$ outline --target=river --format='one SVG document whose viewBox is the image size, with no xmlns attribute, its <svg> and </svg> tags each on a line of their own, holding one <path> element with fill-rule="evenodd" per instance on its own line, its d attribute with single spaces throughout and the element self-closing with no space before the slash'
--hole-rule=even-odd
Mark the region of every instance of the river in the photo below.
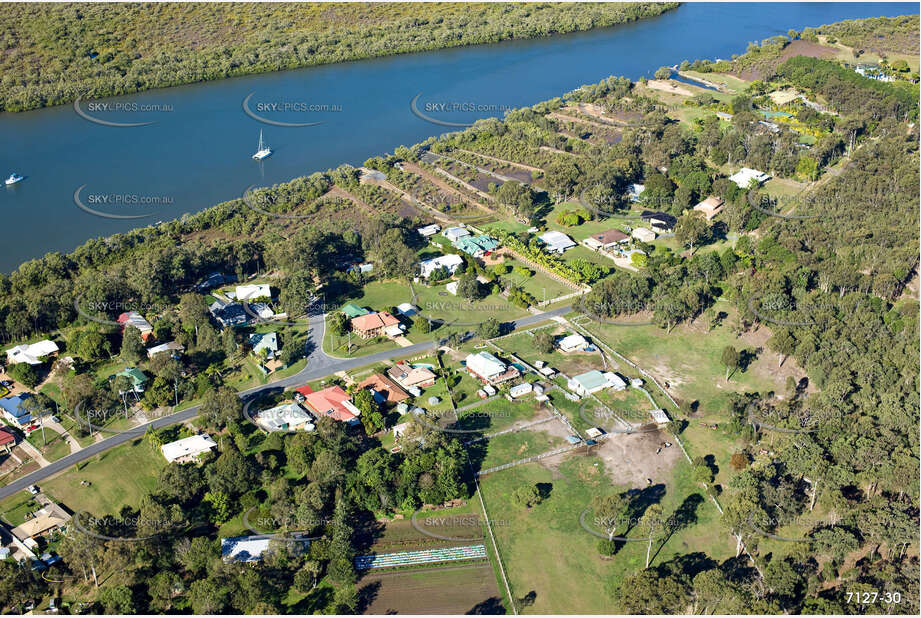
<svg viewBox="0 0 921 618">
<path fill-rule="evenodd" d="M 25 261 L 52 251 L 70 251 L 87 240 L 191 213 L 238 196 L 250 185 L 266 186 L 347 163 L 357 166 L 368 158 L 457 128 L 428 122 L 412 112 L 410 103 L 418 94 L 417 109 L 423 114 L 446 123 L 468 123 L 479 117 L 502 116 L 501 110 L 533 104 L 615 74 L 635 79 L 684 60 L 723 58 L 743 52 L 750 41 L 846 19 L 917 13 L 918 3 L 689 3 L 661 16 L 626 25 L 564 36 L 436 51 L 251 76 L 146 92 L 138 95 L 79 103 L 81 113 L 106 123 L 153 123 L 130 127 L 102 125 L 85 119 L 70 105 L 0 116 L 0 176 L 18 171 L 26 180 L 0 190 L 4 232 L 0 248 L 0 269 L 6 273 Z M 261 162 L 252 160 L 261 130 L 274 155 Z M 144 218 L 117 219 L 89 212 Z M 294 127 L 271 123 L 321 123 Z"/>
</svg>

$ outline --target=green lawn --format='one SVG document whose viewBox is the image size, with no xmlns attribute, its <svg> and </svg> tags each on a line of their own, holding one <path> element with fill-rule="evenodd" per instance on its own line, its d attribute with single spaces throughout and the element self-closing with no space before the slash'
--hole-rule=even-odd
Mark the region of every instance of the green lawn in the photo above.
<svg viewBox="0 0 921 618">
<path fill-rule="evenodd" d="M 641 542 L 625 543 L 611 561 L 601 559 L 596 549 L 599 539 L 583 529 L 579 521 L 580 513 L 590 507 L 592 496 L 624 489 L 614 487 L 603 471 L 603 463 L 594 456 L 570 457 L 554 470 L 538 464 L 527 464 L 492 474 L 480 481 L 490 519 L 501 524 L 493 527 L 514 597 L 519 599 L 532 591 L 536 594 L 533 606 L 518 608 L 525 613 L 537 614 L 566 613 L 610 613 L 617 584 L 626 576 L 645 567 L 646 544 Z M 698 501 L 691 519 L 696 521 L 653 547 L 654 564 L 668 560 L 675 554 L 703 551 L 718 561 L 733 556 L 733 546 L 728 536 L 721 531 L 716 508 L 702 497 L 690 478 L 690 465 L 679 464 L 661 499 L 664 516 L 671 516 L 682 504 L 691 505 Z M 512 496 L 515 489 L 524 485 L 538 483 L 549 489 L 549 497 L 529 511 L 513 502 Z M 628 538 L 641 537 L 639 528 L 628 533 Z M 534 556 L 550 556 L 551 560 L 536 560 Z M 592 517 L 590 511 L 586 521 L 591 525 Z"/>
<path fill-rule="evenodd" d="M 44 432 L 44 441 L 41 428 L 28 435 L 27 440 L 40 451 L 46 460 L 51 461 L 55 461 L 71 453 L 69 445 L 62 435 L 50 428 L 45 427 Z"/>
<path fill-rule="evenodd" d="M 167 464 L 161 453 L 143 438 L 99 454 L 86 462 L 77 465 L 65 473 L 43 483 L 42 490 L 55 500 L 73 511 L 85 510 L 98 516 L 115 513 L 124 505 L 137 506 L 142 495 L 154 490 L 159 473 Z M 90 486 L 80 486 L 82 480 L 88 481 Z"/>
<path fill-rule="evenodd" d="M 549 300 L 576 291 L 572 288 L 552 278 L 540 271 L 537 271 L 517 260 L 506 258 L 504 263 L 513 267 L 520 267 L 527 268 L 534 274 L 530 276 L 515 273 L 514 271 L 501 276 L 504 280 L 513 282 L 535 297 L 538 301 Z"/>
<path fill-rule="evenodd" d="M 0 514 L 5 522 L 14 527 L 18 526 L 26 521 L 26 515 L 39 509 L 41 506 L 28 491 L 23 490 L 7 498 L 0 502 Z"/>
<path fill-rule="evenodd" d="M 479 443 L 472 448 L 485 451 L 478 469 L 486 469 L 544 453 L 564 446 L 568 443 L 562 438 L 542 430 L 543 425 L 538 425 L 532 428 L 519 432 L 503 434 Z"/>
</svg>

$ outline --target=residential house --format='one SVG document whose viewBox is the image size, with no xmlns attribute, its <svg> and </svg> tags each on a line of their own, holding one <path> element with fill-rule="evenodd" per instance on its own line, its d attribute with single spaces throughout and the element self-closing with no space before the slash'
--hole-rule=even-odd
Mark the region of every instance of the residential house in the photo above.
<svg viewBox="0 0 921 618">
<path fill-rule="evenodd" d="M 318 391 L 305 394 L 304 403 L 307 408 L 318 416 L 325 416 L 344 423 L 355 424 L 359 422 L 360 410 L 352 404 L 350 395 L 338 386 L 333 386 Z"/>
<path fill-rule="evenodd" d="M 37 365 L 41 364 L 41 358 L 56 354 L 59 350 L 57 344 L 49 340 L 43 340 L 35 343 L 16 346 L 7 351 L 7 361 L 9 365 L 25 362 L 31 365 Z"/>
<path fill-rule="evenodd" d="M 153 337 L 153 327 L 141 314 L 136 311 L 131 311 L 122 313 L 118 316 L 117 321 L 121 326 L 123 331 L 126 326 L 135 326 L 140 332 L 143 340 L 146 341 Z"/>
<path fill-rule="evenodd" d="M 250 336 L 248 340 L 254 354 L 258 357 L 262 358 L 264 353 L 266 358 L 270 360 L 275 358 L 278 354 L 279 350 L 277 333 L 273 332 L 267 333 L 255 333 Z"/>
<path fill-rule="evenodd" d="M 558 231 L 549 231 L 537 237 L 544 244 L 544 248 L 547 252 L 560 254 L 577 245 L 569 236 Z"/>
<path fill-rule="evenodd" d="M 12 450 L 16 443 L 16 439 L 15 435 L 5 430 L 0 429 L 0 450 L 2 450 L 9 454 Z"/>
<path fill-rule="evenodd" d="M 175 358 L 184 351 L 184 346 L 174 341 L 162 344 L 147 349 L 148 358 L 152 358 L 159 353 L 168 352 Z"/>
<path fill-rule="evenodd" d="M 612 372 L 603 373 L 597 370 L 590 371 L 570 378 L 567 384 L 569 389 L 583 397 L 606 388 L 613 388 L 616 390 L 623 390 L 626 386 L 626 382 Z"/>
<path fill-rule="evenodd" d="M 27 520 L 22 524 L 12 529 L 11 533 L 20 541 L 29 546 L 28 540 L 34 540 L 39 537 L 47 535 L 65 526 L 72 516 L 63 509 L 60 505 L 50 502 L 35 512 L 33 517 Z"/>
<path fill-rule="evenodd" d="M 591 235 L 583 241 L 584 245 L 593 250 L 597 250 L 610 251 L 618 249 L 623 244 L 629 242 L 630 237 L 620 230 L 612 229 L 603 232 Z"/>
<path fill-rule="evenodd" d="M 748 189 L 751 185 L 752 181 L 754 181 L 759 185 L 770 179 L 769 175 L 763 172 L 749 168 L 743 167 L 736 173 L 730 176 L 729 180 L 733 182 L 739 187 L 743 189 Z"/>
<path fill-rule="evenodd" d="M 376 373 L 359 383 L 359 388 L 366 389 L 370 389 L 375 396 L 380 402 L 399 403 L 409 398 L 409 395 L 393 381 L 380 373 Z"/>
<path fill-rule="evenodd" d="M 652 231 L 660 234 L 669 232 L 674 228 L 677 223 L 677 218 L 667 213 L 652 211 L 642 211 L 641 218 L 648 223 Z"/>
<path fill-rule="evenodd" d="M 385 330 L 389 327 L 400 324 L 399 320 L 387 312 L 379 312 L 356 317 L 350 320 L 351 330 L 363 338 L 369 338 L 386 334 Z"/>
<path fill-rule="evenodd" d="M 32 396 L 28 393 L 20 393 L 22 394 L 0 398 L 0 410 L 7 423 L 16 428 L 23 429 L 32 423 L 32 417 L 25 407 L 24 402 Z"/>
<path fill-rule="evenodd" d="M 557 344 L 561 351 L 566 352 L 582 351 L 590 344 L 581 334 L 572 334 L 561 339 Z"/>
<path fill-rule="evenodd" d="M 161 446 L 161 452 L 169 463 L 197 463 L 203 453 L 207 453 L 217 446 L 216 442 L 207 434 L 204 433 L 184 438 Z"/>
<path fill-rule="evenodd" d="M 404 363 L 398 363 L 387 370 L 387 376 L 403 388 L 407 389 L 414 388 L 426 388 L 434 385 L 436 376 L 432 371 L 425 367 L 419 366 L 414 367 Z"/>
<path fill-rule="evenodd" d="M 710 196 L 696 205 L 693 210 L 703 213 L 704 217 L 709 221 L 722 211 L 724 201 L 722 198 L 715 196 Z"/>
<path fill-rule="evenodd" d="M 632 230 L 632 237 L 642 242 L 650 243 L 656 239 L 656 233 L 646 228 L 642 227 L 639 227 Z"/>
<path fill-rule="evenodd" d="M 453 243 L 457 241 L 458 239 L 463 237 L 470 236 L 470 232 L 463 227 L 451 227 L 445 229 L 442 233 L 443 236 Z"/>
<path fill-rule="evenodd" d="M 490 253 L 499 247 L 499 242 L 495 239 L 487 235 L 479 236 L 467 236 L 459 238 L 454 244 L 457 249 L 475 258 L 479 258 Z"/>
<path fill-rule="evenodd" d="M 258 299 L 271 299 L 272 297 L 270 286 L 267 284 L 248 284 L 246 285 L 236 286 L 235 293 L 235 297 L 237 301 L 253 300 Z"/>
<path fill-rule="evenodd" d="M 261 561 L 269 550 L 271 541 L 277 535 L 271 534 L 221 538 L 221 554 L 223 562 L 255 563 Z M 289 554 L 300 555 L 306 552 L 311 540 L 307 538 L 296 538 L 298 533 L 287 533 L 284 540 L 284 548 Z"/>
<path fill-rule="evenodd" d="M 404 302 L 397 306 L 397 312 L 401 315 L 408 317 L 418 314 L 418 310 L 412 303 Z"/>
<path fill-rule="evenodd" d="M 422 278 L 427 278 L 434 272 L 441 269 L 445 269 L 449 275 L 453 275 L 460 266 L 464 264 L 464 260 L 462 256 L 458 254 L 448 254 L 425 260 L 420 263 L 420 274 Z"/>
<path fill-rule="evenodd" d="M 270 432 L 281 431 L 313 431 L 315 427 L 312 416 L 298 404 L 289 402 L 260 412 L 254 418 L 256 424 L 266 431 Z"/>
<path fill-rule="evenodd" d="M 114 375 L 117 377 L 127 377 L 132 386 L 131 391 L 125 391 L 128 392 L 143 393 L 147 380 L 146 376 L 139 368 L 129 367 Z"/>
<path fill-rule="evenodd" d="M 204 291 L 226 283 L 230 283 L 236 280 L 235 275 L 225 275 L 219 272 L 215 272 L 210 274 L 202 281 L 195 286 L 198 291 Z"/>
<path fill-rule="evenodd" d="M 628 196 L 632 202 L 637 202 L 640 198 L 641 194 L 645 191 L 645 186 L 641 184 L 634 184 L 636 183 L 630 185 L 628 192 Z"/>
<path fill-rule="evenodd" d="M 439 225 L 435 224 L 431 224 L 417 229 L 417 231 L 423 238 L 428 238 L 438 233 L 441 229 Z"/>
<path fill-rule="evenodd" d="M 232 327 L 246 324 L 250 317 L 240 303 L 228 303 L 220 301 L 215 301 L 209 308 L 209 312 L 219 324 L 224 327 Z"/>
<path fill-rule="evenodd" d="M 484 383 L 491 384 L 496 384 L 508 381 L 516 378 L 520 376 L 520 371 L 514 366 L 508 365 L 490 353 L 485 351 L 481 351 L 478 353 L 468 355 L 465 360 L 466 367 L 469 373 Z"/>
<path fill-rule="evenodd" d="M 366 315 L 370 313 L 368 310 L 353 303 L 349 302 L 341 308 L 341 312 L 346 315 L 350 319 Z"/>
<path fill-rule="evenodd" d="M 275 316 L 274 311 L 269 307 L 267 303 L 261 302 L 249 304 L 250 314 L 254 314 L 263 320 L 269 320 Z"/>
</svg>

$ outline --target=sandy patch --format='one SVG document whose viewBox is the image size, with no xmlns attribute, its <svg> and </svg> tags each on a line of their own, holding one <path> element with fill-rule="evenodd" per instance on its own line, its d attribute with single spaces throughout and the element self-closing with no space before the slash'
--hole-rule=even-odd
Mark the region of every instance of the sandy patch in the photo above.
<svg viewBox="0 0 921 618">
<path fill-rule="evenodd" d="M 686 88 L 678 86 L 667 80 L 651 80 L 647 82 L 647 87 L 653 89 L 673 94 L 677 94 L 687 96 L 694 96 L 694 93 Z"/>
</svg>

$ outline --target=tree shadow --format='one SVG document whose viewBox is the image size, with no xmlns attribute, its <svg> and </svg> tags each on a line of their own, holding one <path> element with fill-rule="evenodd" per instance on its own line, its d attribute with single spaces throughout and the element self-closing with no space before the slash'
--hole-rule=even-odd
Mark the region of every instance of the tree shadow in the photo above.
<svg viewBox="0 0 921 618">
<path fill-rule="evenodd" d="M 695 493 L 688 496 L 676 510 L 666 523 L 668 531 L 650 559 L 650 564 L 654 561 L 656 557 L 675 533 L 697 523 L 698 519 L 697 514 L 698 507 L 704 502 L 704 498 L 699 493 Z"/>
<path fill-rule="evenodd" d="M 365 585 L 358 589 L 358 603 L 356 609 L 356 613 L 361 614 L 365 613 L 377 597 L 381 586 L 381 581 L 375 581 Z"/>
<path fill-rule="evenodd" d="M 541 482 L 536 484 L 537 490 L 542 501 L 550 497 L 553 489 L 552 483 Z"/>
<path fill-rule="evenodd" d="M 468 615 L 503 615 L 508 613 L 500 598 L 496 597 L 491 597 L 479 603 L 464 614 Z"/>
<path fill-rule="evenodd" d="M 739 351 L 739 363 L 738 368 L 741 373 L 744 373 L 758 357 L 763 352 L 763 348 L 758 348 L 753 350 L 747 349 L 743 349 Z"/>
</svg>

